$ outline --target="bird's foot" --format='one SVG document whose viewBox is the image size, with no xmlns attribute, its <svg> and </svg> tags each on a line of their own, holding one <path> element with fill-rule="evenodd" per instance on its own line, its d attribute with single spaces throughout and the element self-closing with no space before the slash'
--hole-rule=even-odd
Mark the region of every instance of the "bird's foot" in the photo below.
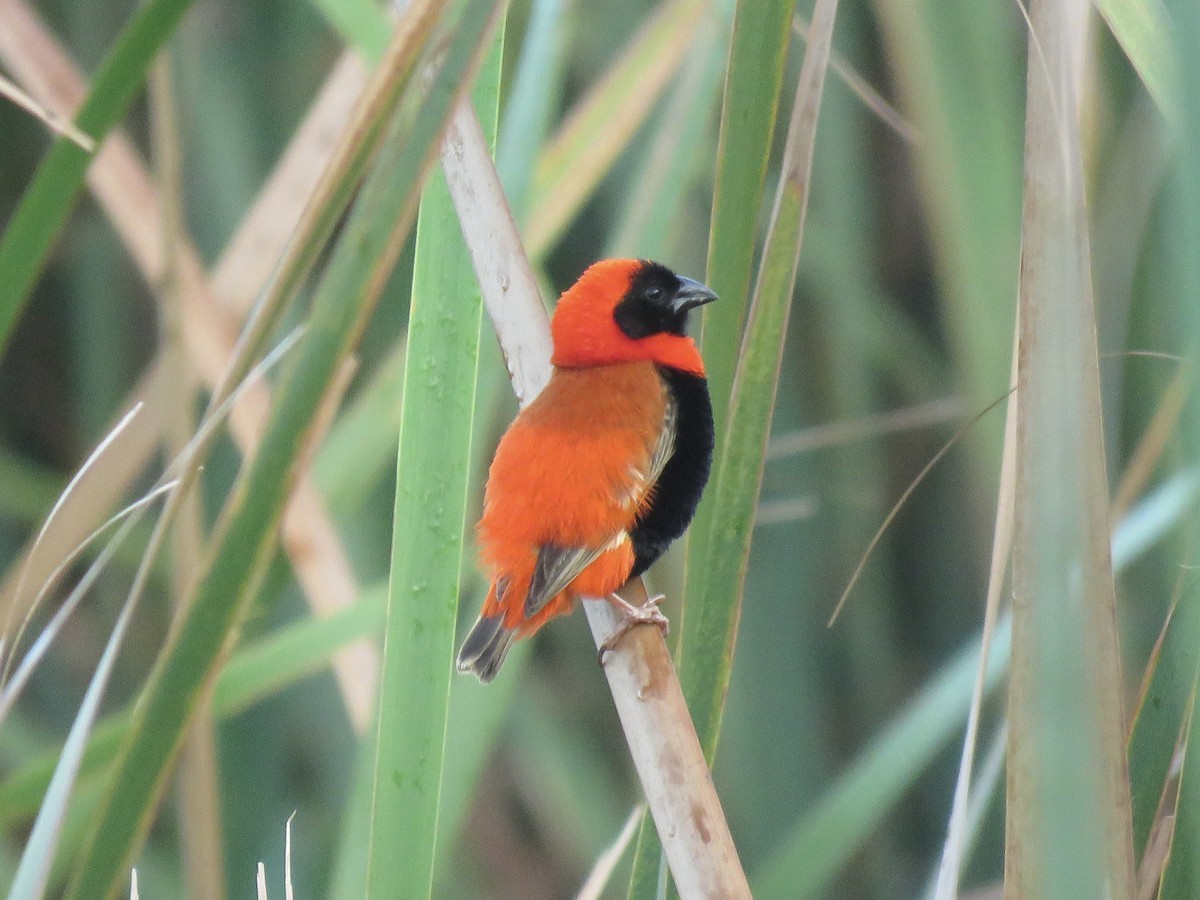
<svg viewBox="0 0 1200 900">
<path fill-rule="evenodd" d="M 621 621 L 613 632 L 601 645 L 598 652 L 598 661 L 603 666 L 607 654 L 613 650 L 626 633 L 636 626 L 649 624 L 658 626 L 665 638 L 669 633 L 669 621 L 657 606 L 665 597 L 660 594 L 648 598 L 645 604 L 636 607 L 615 593 L 611 593 L 607 599 L 617 610 L 621 616 Z"/>
</svg>

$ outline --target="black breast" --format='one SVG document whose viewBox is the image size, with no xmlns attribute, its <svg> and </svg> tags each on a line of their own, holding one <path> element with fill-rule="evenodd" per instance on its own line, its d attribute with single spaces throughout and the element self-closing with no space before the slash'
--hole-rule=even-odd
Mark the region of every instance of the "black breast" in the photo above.
<svg viewBox="0 0 1200 900">
<path fill-rule="evenodd" d="M 714 429 L 712 407 L 705 378 L 660 365 L 658 371 L 669 391 L 677 412 L 674 450 L 657 480 L 651 503 L 630 534 L 636 560 L 630 577 L 640 575 L 663 554 L 671 542 L 683 534 L 692 519 L 709 475 L 714 445 Z"/>
</svg>

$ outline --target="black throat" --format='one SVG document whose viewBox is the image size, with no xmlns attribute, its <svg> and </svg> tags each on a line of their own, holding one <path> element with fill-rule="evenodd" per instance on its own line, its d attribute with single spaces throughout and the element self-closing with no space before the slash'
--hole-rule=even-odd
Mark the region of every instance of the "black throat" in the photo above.
<svg viewBox="0 0 1200 900">
<path fill-rule="evenodd" d="M 673 452 L 657 480 L 650 505 L 630 533 L 636 560 L 630 577 L 639 576 L 665 552 L 670 543 L 682 535 L 692 519 L 709 476 L 715 440 L 712 406 L 705 377 L 658 365 L 658 371 L 676 408 L 676 432 Z"/>
</svg>

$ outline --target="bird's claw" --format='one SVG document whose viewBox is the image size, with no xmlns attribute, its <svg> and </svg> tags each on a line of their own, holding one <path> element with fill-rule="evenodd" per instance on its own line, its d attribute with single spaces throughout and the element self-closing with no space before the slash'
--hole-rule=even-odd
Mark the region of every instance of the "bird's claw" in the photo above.
<svg viewBox="0 0 1200 900">
<path fill-rule="evenodd" d="M 598 661 L 602 667 L 608 653 L 613 651 L 626 633 L 636 626 L 649 624 L 658 626 L 665 638 L 669 633 L 669 621 L 657 606 L 665 597 L 661 594 L 650 597 L 642 606 L 635 606 L 614 593 L 608 599 L 621 615 L 621 621 L 613 632 L 600 646 L 598 653 Z"/>
</svg>

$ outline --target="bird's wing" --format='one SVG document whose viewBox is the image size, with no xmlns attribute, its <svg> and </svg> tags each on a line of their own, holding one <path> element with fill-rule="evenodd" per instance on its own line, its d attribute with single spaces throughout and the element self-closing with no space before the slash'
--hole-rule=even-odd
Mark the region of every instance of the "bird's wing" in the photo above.
<svg viewBox="0 0 1200 900">
<path fill-rule="evenodd" d="M 524 605 L 524 615 L 528 618 L 534 615 L 563 590 L 581 573 L 604 552 L 617 546 L 629 536 L 623 531 L 617 531 L 601 546 L 566 547 L 552 544 L 539 546 L 537 560 Z M 653 487 L 674 450 L 676 423 L 676 411 L 674 403 L 668 401 L 662 430 L 645 471 L 631 470 L 631 488 L 625 501 L 635 510 L 640 506 L 645 496 Z"/>
<path fill-rule="evenodd" d="M 677 426 L 677 407 L 672 398 L 668 397 L 665 410 L 663 427 L 651 457 L 650 464 L 644 480 L 648 490 L 652 489 L 674 451 Z"/>
<path fill-rule="evenodd" d="M 539 548 L 537 560 L 524 607 L 526 619 L 536 614 L 553 598 L 568 586 L 576 577 L 602 554 L 607 547 L 565 547 L 549 544 Z"/>
</svg>

